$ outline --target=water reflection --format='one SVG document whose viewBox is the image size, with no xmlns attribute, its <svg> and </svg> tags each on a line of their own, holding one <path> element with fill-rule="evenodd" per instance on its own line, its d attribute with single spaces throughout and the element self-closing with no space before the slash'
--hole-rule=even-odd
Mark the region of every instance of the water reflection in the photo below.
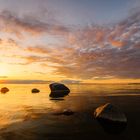
<svg viewBox="0 0 140 140">
<path fill-rule="evenodd" d="M 94 119 L 91 112 L 95 110 L 96 107 L 107 102 L 115 103 L 121 107 L 124 107 L 124 111 L 136 110 L 138 105 L 138 97 L 133 97 L 134 101 L 132 98 L 124 97 L 114 97 L 112 96 L 117 95 L 118 89 L 140 89 L 140 85 L 113 85 L 115 86 L 109 85 L 68 85 L 71 90 L 71 94 L 64 98 L 57 98 L 57 100 L 49 97 L 50 89 L 49 91 L 48 85 L 5 85 L 10 89 L 9 93 L 4 95 L 0 94 L 0 135 L 3 139 L 7 140 L 11 139 L 15 140 L 20 138 L 21 139 L 29 139 L 31 140 L 48 138 L 53 139 L 57 139 L 61 136 L 66 140 L 68 136 L 70 140 L 76 136 L 81 138 L 87 139 L 87 136 L 94 135 L 95 138 L 99 139 L 97 134 L 107 135 L 100 128 L 101 125 L 107 133 L 113 130 L 111 125 L 111 129 L 106 125 L 100 122 L 100 126 Z M 68 109 L 73 110 L 74 114 L 70 116 L 62 115 L 52 115 L 55 113 L 62 113 L 64 109 Z M 35 95 L 30 92 L 35 87 L 41 90 L 41 92 Z M 135 95 L 135 92 L 131 92 L 131 94 Z M 125 127 L 121 127 L 123 128 L 122 133 Z M 123 93 L 124 96 L 127 93 Z M 4 87 L 4 85 L 1 86 Z M 131 107 L 134 106 L 134 108 Z"/>
<path fill-rule="evenodd" d="M 112 134 L 118 134 L 122 133 L 125 129 L 127 125 L 126 123 L 114 122 L 109 121 L 101 119 L 98 119 L 98 121 L 105 131 L 106 132 Z"/>
<path fill-rule="evenodd" d="M 50 98 L 50 100 L 59 101 L 63 101 L 65 99 L 63 98 Z"/>
</svg>

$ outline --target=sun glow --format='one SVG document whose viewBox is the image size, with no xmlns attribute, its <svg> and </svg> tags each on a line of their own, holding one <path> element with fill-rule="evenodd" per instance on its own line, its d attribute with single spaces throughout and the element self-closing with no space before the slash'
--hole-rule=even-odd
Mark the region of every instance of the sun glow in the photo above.
<svg viewBox="0 0 140 140">
<path fill-rule="evenodd" d="M 6 65 L 4 64 L 0 64 L 0 76 L 3 77 L 1 76 L 5 76 L 9 75 L 9 71 Z"/>
</svg>

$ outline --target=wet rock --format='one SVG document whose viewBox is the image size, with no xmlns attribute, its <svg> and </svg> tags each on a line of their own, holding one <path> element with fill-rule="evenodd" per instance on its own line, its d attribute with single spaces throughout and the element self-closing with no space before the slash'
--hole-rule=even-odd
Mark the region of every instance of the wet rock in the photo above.
<svg viewBox="0 0 140 140">
<path fill-rule="evenodd" d="M 32 93 L 39 93 L 41 91 L 39 89 L 35 88 L 33 90 L 32 88 Z"/>
<path fill-rule="evenodd" d="M 109 103 L 106 104 L 97 108 L 94 113 L 95 118 L 97 119 L 104 129 L 106 131 L 110 133 L 121 133 L 126 127 L 127 123 L 127 119 L 124 113 L 120 111 L 117 107 Z"/>
<path fill-rule="evenodd" d="M 56 98 L 63 97 L 69 94 L 70 91 L 68 87 L 67 88 L 64 84 L 58 83 L 53 83 L 49 85 L 51 92 L 49 96 L 53 98 Z"/>
<path fill-rule="evenodd" d="M 1 90 L 1 93 L 5 93 L 9 92 L 9 89 L 6 87 L 2 87 L 4 88 L 1 88 L 0 92 Z"/>
<path fill-rule="evenodd" d="M 71 110 L 69 109 L 64 109 L 62 114 L 65 115 L 69 115 L 67 116 L 72 115 L 75 113 Z"/>
<path fill-rule="evenodd" d="M 97 108 L 94 113 L 95 117 L 96 118 L 105 119 L 111 121 L 117 122 L 121 122 L 126 123 L 127 121 L 127 119 L 124 113 L 123 113 L 115 106 L 109 103 L 106 104 Z"/>
<path fill-rule="evenodd" d="M 65 110 L 53 113 L 53 115 L 59 115 L 57 116 L 61 115 L 64 115 L 69 116 L 74 114 L 74 112 L 70 109 L 63 109 Z"/>
</svg>

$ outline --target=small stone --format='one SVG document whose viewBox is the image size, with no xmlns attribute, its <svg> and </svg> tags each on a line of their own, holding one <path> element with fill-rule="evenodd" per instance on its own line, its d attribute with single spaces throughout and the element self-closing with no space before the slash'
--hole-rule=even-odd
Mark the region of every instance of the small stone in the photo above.
<svg viewBox="0 0 140 140">
<path fill-rule="evenodd" d="M 41 91 L 39 89 L 35 88 L 33 90 L 32 88 L 32 93 L 39 93 Z"/>
<path fill-rule="evenodd" d="M 4 88 L 1 88 L 0 92 L 1 90 L 1 93 L 5 93 L 9 92 L 9 89 L 6 87 L 2 87 Z"/>
<path fill-rule="evenodd" d="M 64 109 L 63 111 L 63 115 L 73 115 L 74 113 L 72 110 L 68 109 Z"/>
<path fill-rule="evenodd" d="M 53 113 L 53 115 L 57 115 L 58 116 L 62 115 L 69 116 L 74 114 L 75 113 L 71 110 L 69 109 L 65 109 L 62 111 L 58 111 Z"/>
</svg>

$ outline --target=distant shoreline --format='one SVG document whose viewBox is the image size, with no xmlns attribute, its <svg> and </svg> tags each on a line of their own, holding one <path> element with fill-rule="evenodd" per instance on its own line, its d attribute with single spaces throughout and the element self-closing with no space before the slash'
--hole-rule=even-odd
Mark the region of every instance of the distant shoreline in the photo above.
<svg viewBox="0 0 140 140">
<path fill-rule="evenodd" d="M 72 85 L 139 85 L 140 83 L 65 83 L 63 84 Z M 51 84 L 49 83 L 0 83 L 1 85 L 6 84 L 28 84 L 26 85 L 31 84 Z"/>
</svg>

